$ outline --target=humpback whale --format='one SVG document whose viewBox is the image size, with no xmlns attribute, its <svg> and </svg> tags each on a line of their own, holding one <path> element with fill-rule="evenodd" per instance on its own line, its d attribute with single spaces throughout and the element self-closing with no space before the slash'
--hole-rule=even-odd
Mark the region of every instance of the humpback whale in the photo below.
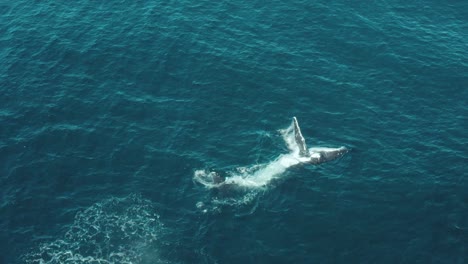
<svg viewBox="0 0 468 264">
<path fill-rule="evenodd" d="M 318 164 L 334 160 L 341 157 L 349 151 L 346 147 L 332 148 L 321 147 L 317 148 L 312 148 L 308 149 L 303 136 L 300 129 L 297 118 L 293 116 L 293 122 L 294 136 L 295 142 L 299 150 L 299 155 L 298 159 L 301 163 Z"/>
<path fill-rule="evenodd" d="M 246 167 L 241 167 L 236 171 L 220 174 L 214 171 L 204 170 L 195 170 L 193 179 L 209 188 L 225 189 L 233 187 L 258 188 L 267 185 L 271 180 L 279 177 L 289 168 L 296 166 L 310 164 L 315 165 L 334 160 L 340 158 L 349 151 L 346 147 L 333 148 L 323 147 L 316 147 L 308 148 L 305 140 L 302 134 L 297 118 L 293 117 L 291 125 L 286 129 L 280 131 L 286 144 L 290 151 L 289 153 L 280 154 L 277 158 L 266 163 L 253 165 Z"/>
</svg>

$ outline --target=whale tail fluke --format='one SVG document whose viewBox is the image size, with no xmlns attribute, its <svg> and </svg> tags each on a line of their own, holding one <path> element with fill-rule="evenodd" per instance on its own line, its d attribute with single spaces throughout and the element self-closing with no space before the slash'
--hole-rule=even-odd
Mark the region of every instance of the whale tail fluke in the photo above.
<svg viewBox="0 0 468 264">
<path fill-rule="evenodd" d="M 298 122 L 296 117 L 293 117 L 294 135 L 295 141 L 296 143 L 299 148 L 299 155 L 302 157 L 308 157 L 311 155 L 310 154 L 307 148 L 304 137 L 302 135 Z"/>
</svg>

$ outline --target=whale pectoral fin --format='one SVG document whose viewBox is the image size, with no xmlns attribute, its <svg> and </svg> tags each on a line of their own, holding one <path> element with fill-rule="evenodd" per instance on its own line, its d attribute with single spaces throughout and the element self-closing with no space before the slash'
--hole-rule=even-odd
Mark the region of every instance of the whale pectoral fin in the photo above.
<svg viewBox="0 0 468 264">
<path fill-rule="evenodd" d="M 300 156 L 305 157 L 311 156 L 310 155 L 306 145 L 304 137 L 303 137 L 296 117 L 293 117 L 294 133 L 295 141 L 299 148 L 299 152 Z"/>
</svg>

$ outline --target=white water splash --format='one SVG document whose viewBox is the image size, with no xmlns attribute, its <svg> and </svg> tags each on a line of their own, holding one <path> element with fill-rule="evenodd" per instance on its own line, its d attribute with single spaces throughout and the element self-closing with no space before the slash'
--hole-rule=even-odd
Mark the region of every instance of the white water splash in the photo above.
<svg viewBox="0 0 468 264">
<path fill-rule="evenodd" d="M 299 148 L 296 143 L 294 137 L 294 128 L 292 123 L 288 128 L 279 131 L 290 152 L 286 154 L 281 155 L 271 162 L 261 164 L 257 164 L 247 167 L 238 167 L 235 171 L 226 173 L 228 174 L 223 180 L 217 172 L 206 170 L 196 170 L 194 174 L 194 180 L 208 188 L 218 188 L 227 185 L 232 185 L 247 188 L 261 188 L 269 184 L 272 180 L 280 178 L 287 169 L 304 161 L 302 159 L 299 155 Z"/>
</svg>

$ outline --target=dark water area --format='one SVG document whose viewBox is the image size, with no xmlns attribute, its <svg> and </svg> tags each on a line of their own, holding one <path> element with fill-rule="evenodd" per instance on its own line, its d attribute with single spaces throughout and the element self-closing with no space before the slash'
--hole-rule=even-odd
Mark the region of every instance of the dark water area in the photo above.
<svg viewBox="0 0 468 264">
<path fill-rule="evenodd" d="M 0 250 L 0 263 L 468 263 L 468 254 L 468 20 L 468 4 L 464 1 L 382 1 L 365 3 L 348 1 L 249 1 L 241 3 L 229 1 L 20 1 L 0 3 Z M 352 150 L 339 160 L 317 165 L 294 166 L 278 172 L 278 156 L 289 152 L 279 130 L 287 128 L 296 115 L 309 146 L 346 146 Z M 196 176 L 206 171 L 245 181 L 249 187 L 209 188 L 196 180 Z"/>
</svg>

